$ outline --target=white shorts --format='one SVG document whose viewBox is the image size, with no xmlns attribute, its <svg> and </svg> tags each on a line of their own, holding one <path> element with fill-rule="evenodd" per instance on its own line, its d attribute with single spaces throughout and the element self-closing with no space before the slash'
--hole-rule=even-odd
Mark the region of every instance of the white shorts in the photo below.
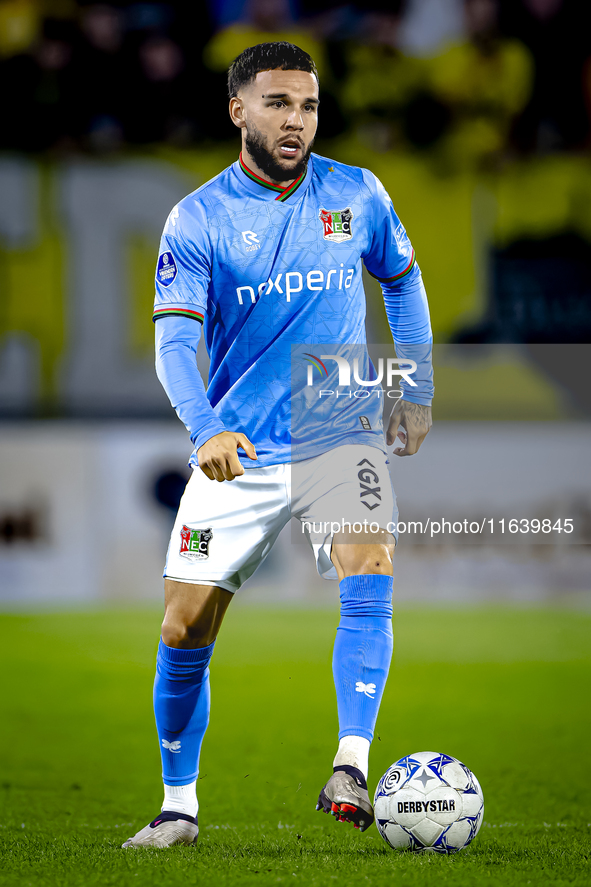
<svg viewBox="0 0 591 887">
<path fill-rule="evenodd" d="M 361 526 L 374 531 L 387 528 L 397 521 L 396 501 L 384 453 L 377 448 L 365 445 L 344 445 L 313 458 L 297 462 L 250 469 L 232 481 L 210 481 L 199 468 L 194 470 L 183 495 L 172 532 L 164 573 L 164 577 L 189 583 L 216 585 L 234 593 L 254 572 L 267 556 L 280 532 L 293 515 L 300 520 L 306 537 L 314 550 L 318 572 L 323 578 L 336 579 L 337 574 L 330 558 L 333 534 L 342 526 L 346 531 L 352 524 L 356 533 L 361 532 Z"/>
</svg>

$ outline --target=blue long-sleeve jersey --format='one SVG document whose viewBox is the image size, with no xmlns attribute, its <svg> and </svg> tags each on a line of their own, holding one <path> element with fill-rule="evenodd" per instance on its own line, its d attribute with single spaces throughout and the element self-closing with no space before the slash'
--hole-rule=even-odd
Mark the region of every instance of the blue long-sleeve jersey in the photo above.
<svg viewBox="0 0 591 887">
<path fill-rule="evenodd" d="M 429 405 L 432 397 L 431 333 L 426 295 L 412 246 L 381 183 L 370 172 L 312 155 L 306 173 L 285 190 L 261 180 L 240 160 L 179 203 L 170 214 L 163 233 L 157 267 L 155 310 L 158 375 L 195 445 L 192 461 L 197 465 L 196 452 L 208 439 L 224 430 L 241 431 L 255 444 L 259 459 L 255 464 L 239 453 L 245 466 L 261 466 L 308 458 L 345 443 L 366 443 L 383 449 L 382 406 L 373 385 L 362 398 L 354 381 L 356 366 L 360 380 L 376 379 L 364 349 L 366 301 L 362 283 L 362 262 L 382 286 L 388 319 L 399 358 L 410 357 L 419 365 L 411 377 L 414 385 L 402 379 L 404 399 Z M 211 362 L 207 392 L 197 369 L 195 357 L 202 325 Z M 340 370 L 350 364 L 351 387 L 347 390 Z"/>
</svg>

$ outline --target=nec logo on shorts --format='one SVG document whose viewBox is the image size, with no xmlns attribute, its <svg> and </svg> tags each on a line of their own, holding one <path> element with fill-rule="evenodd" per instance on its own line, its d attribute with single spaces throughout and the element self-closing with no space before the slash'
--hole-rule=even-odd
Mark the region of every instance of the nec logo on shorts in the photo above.
<svg viewBox="0 0 591 887">
<path fill-rule="evenodd" d="M 367 459 L 363 459 L 358 465 L 358 467 L 365 465 L 370 466 L 367 468 L 362 468 L 358 474 L 358 478 L 360 481 L 360 497 L 364 505 L 370 510 L 376 509 L 381 501 L 381 486 L 371 486 L 371 484 L 379 484 L 379 476 L 373 469 L 376 467 Z M 377 501 L 372 504 L 366 499 L 369 497 L 375 497 Z"/>
<path fill-rule="evenodd" d="M 190 560 L 196 560 L 207 559 L 209 556 L 209 544 L 213 536 L 212 528 L 202 529 L 192 528 L 185 525 L 184 524 L 180 532 L 181 536 L 180 555 Z"/>
</svg>

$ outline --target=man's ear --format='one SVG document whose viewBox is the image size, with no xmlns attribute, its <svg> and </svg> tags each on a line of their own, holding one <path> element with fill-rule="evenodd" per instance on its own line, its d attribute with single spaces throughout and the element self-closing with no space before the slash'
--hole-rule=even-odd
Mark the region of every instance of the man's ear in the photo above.
<svg viewBox="0 0 591 887">
<path fill-rule="evenodd" d="M 237 97 L 231 97 L 229 105 L 229 111 L 232 122 L 239 128 L 243 128 L 246 126 L 245 111 L 243 103 L 241 99 Z"/>
</svg>

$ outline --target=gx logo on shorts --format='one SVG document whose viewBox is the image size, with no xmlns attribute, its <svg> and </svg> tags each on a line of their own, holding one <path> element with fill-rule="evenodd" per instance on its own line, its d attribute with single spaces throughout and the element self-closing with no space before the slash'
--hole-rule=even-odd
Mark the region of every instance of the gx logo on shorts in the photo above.
<svg viewBox="0 0 591 887">
<path fill-rule="evenodd" d="M 375 470 L 375 466 L 366 458 L 358 463 L 358 467 L 366 465 L 368 468 L 363 468 L 358 473 L 358 477 L 360 481 L 360 497 L 364 506 L 371 511 L 378 507 L 382 499 L 380 486 L 371 486 L 370 484 L 378 484 L 380 481 L 379 476 Z M 369 500 L 365 497 L 375 497 L 375 501 Z"/>
</svg>

